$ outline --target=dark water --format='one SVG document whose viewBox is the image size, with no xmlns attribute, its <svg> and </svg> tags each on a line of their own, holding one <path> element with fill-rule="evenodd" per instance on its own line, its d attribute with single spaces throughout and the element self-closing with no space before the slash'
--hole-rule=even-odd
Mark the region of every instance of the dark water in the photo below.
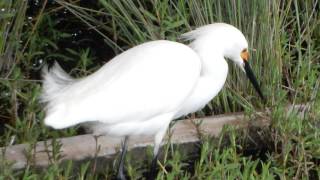
<svg viewBox="0 0 320 180">
<path fill-rule="evenodd" d="M 42 67 L 43 63 L 51 64 L 55 61 L 58 61 L 61 66 L 68 72 L 72 69 L 77 65 L 78 61 L 77 57 L 66 50 L 71 48 L 73 51 L 80 52 L 81 50 L 88 49 L 90 50 L 90 57 L 93 57 L 93 65 L 89 66 L 88 69 L 98 65 L 102 65 L 116 55 L 112 48 L 107 45 L 104 41 L 104 38 L 95 31 L 88 26 L 73 14 L 69 10 L 65 8 L 61 8 L 61 5 L 57 3 L 53 0 L 48 0 L 44 12 L 49 12 L 56 8 L 60 8 L 59 10 L 49 13 L 49 17 L 48 17 L 53 24 L 53 28 L 59 32 L 71 35 L 67 37 L 61 37 L 57 40 L 54 40 L 58 49 L 49 51 L 49 52 L 65 55 L 74 59 L 66 61 L 62 58 L 48 58 L 44 61 L 45 56 L 51 55 L 49 53 L 45 54 L 34 59 L 34 63 L 35 69 L 31 78 L 39 79 L 40 78 L 38 69 Z M 34 0 L 29 0 L 29 5 L 27 11 L 27 18 L 32 20 L 38 15 L 43 5 L 44 1 Z M 97 0 L 81 0 L 78 5 L 82 7 L 94 9 L 99 9 L 99 4 Z M 50 33 L 50 29 L 47 29 L 47 32 L 39 32 L 45 36 Z M 104 30 L 98 29 L 107 36 L 109 36 L 108 33 L 103 31 Z"/>
<path fill-rule="evenodd" d="M 50 65 L 57 61 L 65 71 L 69 72 L 77 66 L 79 62 L 79 57 L 69 52 L 67 48 L 77 52 L 83 51 L 85 49 L 89 49 L 89 57 L 92 57 L 92 64 L 87 69 L 102 65 L 115 56 L 114 50 L 104 42 L 104 38 L 95 31 L 91 29 L 71 13 L 53 0 L 48 0 L 44 10 L 45 16 L 42 17 L 42 21 L 37 28 L 35 33 L 38 33 L 40 38 L 46 38 L 53 42 L 58 48 L 56 49 L 48 45 L 46 45 L 38 50 L 44 53 L 44 54 L 37 55 L 32 58 L 30 63 L 26 61 L 18 65 L 25 79 L 41 80 L 41 69 L 45 63 Z M 43 6 L 44 0 L 28 0 L 28 5 L 26 13 L 24 31 L 26 34 L 23 33 L 21 42 L 22 48 L 29 38 L 28 33 L 30 33 Z M 10 118 L 13 118 L 9 111 L 2 110 L 0 120 L 0 136 L 5 135 L 5 124 L 9 124 Z M 98 0 L 79 0 L 79 5 L 86 8 L 99 9 Z M 10 108 L 11 104 L 10 99 L 5 97 L 0 102 L 4 108 Z M 25 108 L 25 104 L 19 102 L 18 114 L 22 116 Z M 64 36 L 58 35 L 59 38 L 54 38 L 53 31 L 68 34 L 68 36 Z M 70 59 L 67 60 L 61 57 L 48 57 L 53 54 L 58 54 L 66 56 Z M 4 92 L 9 90 L 2 87 L 0 90 Z M 29 91 L 28 87 L 20 90 L 23 91 Z M 101 30 L 108 37 L 108 33 Z M 28 53 L 28 48 L 24 51 Z M 4 96 L 4 95 L 0 93 L 0 97 Z M 58 10 L 54 11 L 52 10 L 59 8 Z M 48 26 L 49 22 L 52 26 Z M 42 82 L 35 82 L 40 84 Z"/>
</svg>

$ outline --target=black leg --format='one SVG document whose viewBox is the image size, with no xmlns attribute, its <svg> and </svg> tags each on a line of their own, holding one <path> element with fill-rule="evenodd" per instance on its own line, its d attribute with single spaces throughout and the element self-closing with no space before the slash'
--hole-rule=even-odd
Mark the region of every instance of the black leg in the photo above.
<svg viewBox="0 0 320 180">
<path fill-rule="evenodd" d="M 122 144 L 122 150 L 120 159 L 118 171 L 117 178 L 119 180 L 126 180 L 124 173 L 124 165 L 125 157 L 127 149 L 128 136 L 126 136 L 123 143 Z"/>
<path fill-rule="evenodd" d="M 148 179 L 152 180 L 156 178 L 157 174 L 157 166 L 158 156 L 158 152 L 156 155 L 155 154 L 151 163 L 151 167 L 148 177 Z"/>
<path fill-rule="evenodd" d="M 147 176 L 148 176 L 147 179 L 150 180 L 156 179 L 157 175 L 157 165 L 159 153 L 159 149 L 160 149 L 161 142 L 166 132 L 167 128 L 167 126 L 164 128 L 159 132 L 155 135 L 154 150 L 153 155 L 154 155 L 153 159 L 151 163 L 151 168 Z M 169 127 L 169 124 L 168 125 Z"/>
</svg>

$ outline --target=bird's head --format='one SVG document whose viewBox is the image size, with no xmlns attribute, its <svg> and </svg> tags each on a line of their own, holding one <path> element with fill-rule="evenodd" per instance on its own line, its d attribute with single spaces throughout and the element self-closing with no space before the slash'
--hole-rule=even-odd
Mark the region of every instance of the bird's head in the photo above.
<svg viewBox="0 0 320 180">
<path fill-rule="evenodd" d="M 224 32 L 226 40 L 224 46 L 224 52 L 223 52 L 225 57 L 231 60 L 241 68 L 246 74 L 252 84 L 259 95 L 264 102 L 266 100 L 265 99 L 255 76 L 249 64 L 250 55 L 248 49 L 248 43 L 245 37 L 240 30 L 230 25 L 228 25 L 224 28 L 226 28 L 225 33 Z"/>
<path fill-rule="evenodd" d="M 216 23 L 208 25 L 199 28 L 195 30 L 184 34 L 182 38 L 189 40 L 193 40 L 193 43 L 191 45 L 194 49 L 199 51 L 203 50 L 207 53 L 215 53 L 219 52 L 221 54 L 226 58 L 231 60 L 237 65 L 244 71 L 257 92 L 263 101 L 265 100 L 255 76 L 249 64 L 250 55 L 248 49 L 248 43 L 245 37 L 241 31 L 235 27 L 231 25 L 223 23 Z M 211 55 L 214 57 L 214 54 Z"/>
</svg>

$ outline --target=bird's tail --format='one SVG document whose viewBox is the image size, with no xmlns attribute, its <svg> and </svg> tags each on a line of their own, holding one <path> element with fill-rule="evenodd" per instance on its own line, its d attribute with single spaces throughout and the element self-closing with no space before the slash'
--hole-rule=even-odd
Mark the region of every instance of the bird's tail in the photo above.
<svg viewBox="0 0 320 180">
<path fill-rule="evenodd" d="M 77 114 L 71 114 L 70 109 L 74 106 L 69 106 L 68 102 L 72 101 L 72 94 L 70 94 L 70 88 L 78 81 L 70 76 L 60 67 L 58 63 L 55 63 L 53 67 L 49 71 L 47 66 L 44 67 L 42 72 L 43 80 L 43 87 L 42 91 L 41 100 L 45 105 L 46 116 L 43 122 L 48 126 L 58 129 L 66 128 L 77 124 L 82 122 L 77 118 Z"/>
<path fill-rule="evenodd" d="M 43 89 L 41 99 L 41 101 L 45 103 L 49 103 L 53 100 L 57 98 L 61 95 L 63 88 L 73 83 L 75 80 L 64 71 L 56 61 L 54 65 L 50 70 L 49 70 L 47 65 L 46 64 L 42 70 L 43 84 Z"/>
</svg>

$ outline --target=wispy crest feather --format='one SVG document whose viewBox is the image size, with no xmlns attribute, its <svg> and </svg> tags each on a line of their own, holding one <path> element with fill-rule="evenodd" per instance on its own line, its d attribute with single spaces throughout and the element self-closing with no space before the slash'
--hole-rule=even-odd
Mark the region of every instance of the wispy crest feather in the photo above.
<svg viewBox="0 0 320 180">
<path fill-rule="evenodd" d="M 42 70 L 43 82 L 43 90 L 41 98 L 41 101 L 45 103 L 49 102 L 57 98 L 62 91 L 61 90 L 75 81 L 75 80 L 64 71 L 56 61 L 52 68 L 49 70 L 47 65 L 44 66 Z"/>
<path fill-rule="evenodd" d="M 202 27 L 196 28 L 196 29 L 183 34 L 180 37 L 180 39 L 186 41 L 190 41 L 194 40 L 200 36 L 201 35 L 206 34 L 205 32 L 210 30 L 211 25 L 210 27 L 210 25 L 207 25 Z"/>
<path fill-rule="evenodd" d="M 228 24 L 222 23 L 213 23 L 215 24 L 211 24 L 196 28 L 196 29 L 189 32 L 185 33 L 180 36 L 180 39 L 184 41 L 191 41 L 195 40 L 200 37 L 205 36 L 209 34 L 214 34 L 215 31 L 224 30 L 227 25 L 230 29 L 231 28 L 235 29 L 236 28 Z"/>
</svg>

